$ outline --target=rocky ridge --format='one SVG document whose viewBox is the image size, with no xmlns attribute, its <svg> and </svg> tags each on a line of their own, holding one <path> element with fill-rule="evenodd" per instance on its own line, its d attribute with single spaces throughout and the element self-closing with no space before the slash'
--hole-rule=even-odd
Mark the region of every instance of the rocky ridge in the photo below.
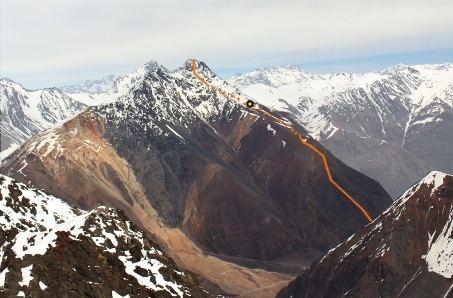
<svg viewBox="0 0 453 298">
<path fill-rule="evenodd" d="M 212 297 L 199 287 L 190 275 L 179 270 L 172 259 L 165 255 L 156 244 L 147 238 L 145 234 L 130 221 L 121 210 L 103 207 L 99 207 L 89 212 L 71 207 L 62 201 L 39 190 L 31 188 L 8 177 L 1 175 L 0 180 L 0 236 L 0 292 L 7 296 L 63 297 L 79 297 L 83 296 L 98 297 Z"/>
<path fill-rule="evenodd" d="M 302 274 L 279 293 L 277 297 L 421 297 L 453 297 L 453 176 L 438 172 L 431 172 L 422 180 L 410 188 L 379 217 L 321 258 L 307 269 Z"/>
</svg>

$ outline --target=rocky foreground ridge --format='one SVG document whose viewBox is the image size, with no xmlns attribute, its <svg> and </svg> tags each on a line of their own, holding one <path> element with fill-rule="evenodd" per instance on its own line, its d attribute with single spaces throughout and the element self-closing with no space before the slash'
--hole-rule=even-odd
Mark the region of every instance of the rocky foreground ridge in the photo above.
<svg viewBox="0 0 453 298">
<path fill-rule="evenodd" d="M 144 233 L 133 224 L 121 210 L 101 207 L 88 212 L 70 206 L 64 202 L 37 189 L 31 188 L 6 176 L 0 175 L 0 297 L 160 297 L 212 297 L 193 280 L 192 276 L 179 270 L 172 259 L 163 253 L 157 244 L 148 239 Z"/>
<path fill-rule="evenodd" d="M 297 297 L 453 297 L 453 176 L 438 172 L 431 172 L 422 180 L 410 188 L 379 217 L 314 263 L 277 295 L 278 298 Z"/>
</svg>

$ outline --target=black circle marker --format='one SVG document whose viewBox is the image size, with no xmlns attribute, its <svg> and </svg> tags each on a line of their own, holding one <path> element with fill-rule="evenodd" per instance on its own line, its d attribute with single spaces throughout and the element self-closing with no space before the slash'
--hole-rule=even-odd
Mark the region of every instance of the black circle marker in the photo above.
<svg viewBox="0 0 453 298">
<path fill-rule="evenodd" d="M 254 106 L 254 102 L 252 100 L 248 100 L 246 104 L 248 108 L 249 107 L 253 107 Z"/>
</svg>

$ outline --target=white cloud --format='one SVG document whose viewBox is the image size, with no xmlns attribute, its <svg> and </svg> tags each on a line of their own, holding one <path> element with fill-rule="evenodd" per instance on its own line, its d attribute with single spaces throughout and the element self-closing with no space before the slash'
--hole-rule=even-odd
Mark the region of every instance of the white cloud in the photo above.
<svg viewBox="0 0 453 298">
<path fill-rule="evenodd" d="M 361 1 L 357 0 L 315 0 L 245 1 L 241 0 L 153 1 L 122 1 L 118 0 L 102 1 L 75 0 L 55 1 L 48 0 L 34 1 L 15 0 L 11 1 L 1 0 L 1 58 L 1 75 L 36 76 L 46 74 L 49 79 L 76 76 L 78 72 L 81 79 L 104 69 L 132 70 L 146 60 L 153 59 L 169 68 L 179 67 L 186 59 L 194 57 L 206 61 L 209 65 L 221 68 L 257 67 L 267 65 L 296 63 L 400 52 L 453 47 L 453 0 L 412 1 L 400 0 Z"/>
</svg>

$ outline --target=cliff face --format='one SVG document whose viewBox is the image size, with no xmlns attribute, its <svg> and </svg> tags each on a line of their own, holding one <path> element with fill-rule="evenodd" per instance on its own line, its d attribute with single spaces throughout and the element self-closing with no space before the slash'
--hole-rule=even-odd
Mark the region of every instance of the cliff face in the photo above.
<svg viewBox="0 0 453 298">
<path fill-rule="evenodd" d="M 428 176 L 412 187 L 398 199 L 395 203 L 373 222 L 331 251 L 304 271 L 300 276 L 279 292 L 278 297 L 428 297 L 452 297 L 453 257 L 453 177 L 439 172 L 431 172 Z"/>
</svg>

